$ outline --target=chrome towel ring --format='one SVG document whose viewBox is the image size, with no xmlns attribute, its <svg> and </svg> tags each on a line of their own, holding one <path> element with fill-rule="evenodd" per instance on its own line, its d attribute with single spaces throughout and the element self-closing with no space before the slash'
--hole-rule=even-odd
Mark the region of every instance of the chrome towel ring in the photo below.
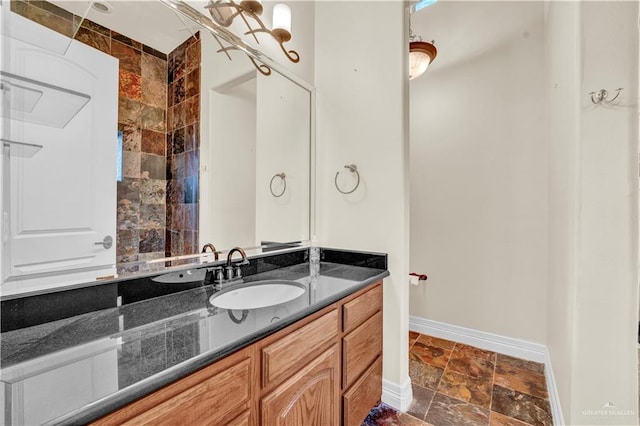
<svg viewBox="0 0 640 426">
<path fill-rule="evenodd" d="M 334 183 L 336 188 L 340 193 L 345 194 L 350 194 L 354 192 L 359 186 L 360 182 L 360 177 L 359 173 L 355 164 L 351 164 L 349 165 L 345 165 L 344 168 L 349 169 L 349 171 L 356 174 L 357 180 L 356 184 L 352 190 L 348 191 L 344 191 L 339 187 L 338 182 L 338 177 L 340 173 L 339 170 L 336 174 L 334 179 Z"/>
<path fill-rule="evenodd" d="M 273 196 L 277 198 L 281 197 L 285 192 L 287 187 L 286 182 L 286 175 L 283 171 L 282 173 L 278 173 L 274 175 L 271 179 L 270 184 L 270 191 Z M 283 186 L 282 190 L 278 195 L 274 192 L 273 188 L 274 180 L 279 177 L 281 181 Z"/>
</svg>

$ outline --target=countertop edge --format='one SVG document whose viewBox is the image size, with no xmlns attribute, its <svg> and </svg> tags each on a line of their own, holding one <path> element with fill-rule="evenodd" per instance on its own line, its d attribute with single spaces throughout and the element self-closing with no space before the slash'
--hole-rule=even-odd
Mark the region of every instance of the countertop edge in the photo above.
<svg viewBox="0 0 640 426">
<path fill-rule="evenodd" d="M 337 293 L 307 308 L 300 311 L 275 325 L 251 334 L 223 348 L 202 354 L 141 381 L 129 387 L 44 424 L 49 425 L 70 425 L 85 424 L 96 420 L 127 405 L 211 364 L 296 322 L 364 288 L 391 275 L 387 269 L 342 292 Z"/>
</svg>

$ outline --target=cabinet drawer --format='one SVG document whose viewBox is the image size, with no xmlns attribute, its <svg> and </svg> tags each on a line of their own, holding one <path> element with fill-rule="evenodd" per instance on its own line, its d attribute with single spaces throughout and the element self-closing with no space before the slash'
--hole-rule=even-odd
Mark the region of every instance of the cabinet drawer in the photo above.
<svg viewBox="0 0 640 426">
<path fill-rule="evenodd" d="M 382 313 L 378 312 L 361 325 L 343 338 L 343 388 L 348 388 L 371 364 L 382 352 Z"/>
<path fill-rule="evenodd" d="M 262 386 L 264 387 L 284 379 L 299 369 L 303 365 L 324 349 L 328 342 L 332 341 L 338 334 L 338 313 L 335 309 L 323 316 L 296 330 L 290 334 L 263 348 L 261 352 L 262 364 Z"/>
<path fill-rule="evenodd" d="M 382 358 L 378 357 L 374 363 L 354 384 L 343 396 L 343 422 L 344 426 L 360 426 L 370 411 L 380 400 L 382 392 Z"/>
<path fill-rule="evenodd" d="M 236 417 L 241 411 L 250 409 L 252 359 L 243 351 L 237 355 L 233 355 L 211 366 L 197 372 L 92 423 L 92 425 L 174 425 L 178 424 L 201 425 L 219 425 L 228 423 L 227 419 Z"/>
<path fill-rule="evenodd" d="M 378 286 L 370 290 L 347 303 L 343 307 L 343 331 L 347 332 L 353 329 L 372 316 L 376 312 L 382 309 L 382 286 L 378 284 Z"/>
</svg>

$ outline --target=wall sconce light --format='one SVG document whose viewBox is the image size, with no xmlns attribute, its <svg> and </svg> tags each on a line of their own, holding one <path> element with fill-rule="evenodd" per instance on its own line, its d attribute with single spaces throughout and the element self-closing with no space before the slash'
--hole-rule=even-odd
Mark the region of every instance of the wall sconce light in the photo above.
<svg viewBox="0 0 640 426">
<path fill-rule="evenodd" d="M 249 30 L 244 33 L 246 35 L 252 35 L 258 45 L 259 43 L 256 33 L 267 33 L 278 43 L 284 54 L 291 62 L 295 63 L 299 62 L 300 58 L 299 54 L 294 50 L 288 50 L 284 47 L 284 43 L 288 42 L 291 38 L 291 10 L 289 6 L 285 4 L 275 4 L 273 11 L 273 22 L 272 29 L 269 29 L 260 18 L 263 11 L 261 0 L 243 0 L 237 3 L 233 0 L 209 0 L 208 5 L 204 7 L 208 10 L 215 23 L 223 27 L 227 27 L 231 25 L 236 17 L 240 17 Z M 251 59 L 254 65 L 262 74 L 267 75 L 271 73 L 270 69 L 264 65 L 258 64 L 252 57 Z M 217 52 L 225 52 L 236 48 L 231 47 L 223 47 Z M 255 22 L 253 27 L 248 18 Z"/>
<path fill-rule="evenodd" d="M 437 50 L 432 40 L 431 43 L 423 41 L 421 37 L 410 34 L 409 61 L 409 80 L 413 79 L 422 75 L 437 56 Z"/>
</svg>

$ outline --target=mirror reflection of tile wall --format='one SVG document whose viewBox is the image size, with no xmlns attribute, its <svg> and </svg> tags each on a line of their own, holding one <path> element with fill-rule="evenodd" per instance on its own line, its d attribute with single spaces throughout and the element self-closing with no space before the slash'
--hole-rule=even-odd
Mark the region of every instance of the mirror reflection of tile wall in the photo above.
<svg viewBox="0 0 640 426">
<path fill-rule="evenodd" d="M 119 59 L 118 128 L 122 138 L 122 180 L 117 183 L 117 219 L 116 256 L 118 273 L 133 272 L 150 268 L 138 262 L 174 255 L 198 252 L 198 217 L 199 121 L 200 44 L 199 35 L 191 37 L 169 54 L 165 54 L 96 23 L 82 18 L 46 1 L 28 2 L 18 0 L 10 3 L 13 12 L 69 37 L 75 33 L 74 39 Z M 165 266 L 161 262 L 156 268 Z"/>
</svg>

